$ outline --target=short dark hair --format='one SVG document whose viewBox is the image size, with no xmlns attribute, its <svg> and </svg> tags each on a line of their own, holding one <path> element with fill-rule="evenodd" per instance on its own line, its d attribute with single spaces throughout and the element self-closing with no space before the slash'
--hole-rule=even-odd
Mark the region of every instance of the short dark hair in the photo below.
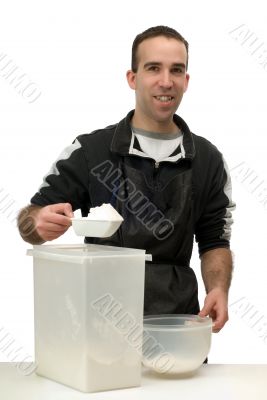
<svg viewBox="0 0 267 400">
<path fill-rule="evenodd" d="M 137 53 L 138 47 L 140 43 L 147 39 L 159 36 L 164 36 L 168 38 L 173 38 L 180 41 L 185 45 L 187 53 L 186 70 L 188 66 L 188 51 L 189 45 L 187 41 L 183 38 L 183 36 L 174 29 L 167 26 L 163 26 L 161 25 L 159 26 L 152 27 L 137 35 L 133 42 L 132 49 L 132 55 L 131 68 L 133 72 L 137 72 L 138 66 Z"/>
</svg>

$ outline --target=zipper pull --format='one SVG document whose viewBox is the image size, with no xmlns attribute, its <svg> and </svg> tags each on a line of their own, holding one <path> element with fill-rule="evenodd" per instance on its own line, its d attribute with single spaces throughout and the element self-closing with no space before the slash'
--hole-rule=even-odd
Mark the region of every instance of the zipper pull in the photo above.
<svg viewBox="0 0 267 400">
<path fill-rule="evenodd" d="M 159 162 L 155 162 L 155 168 L 157 169 L 159 166 Z"/>
</svg>

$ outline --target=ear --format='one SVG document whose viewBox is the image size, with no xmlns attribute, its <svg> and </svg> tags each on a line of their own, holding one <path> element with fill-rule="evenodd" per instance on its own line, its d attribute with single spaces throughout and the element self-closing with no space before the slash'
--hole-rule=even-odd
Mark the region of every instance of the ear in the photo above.
<svg viewBox="0 0 267 400">
<path fill-rule="evenodd" d="M 186 73 L 184 87 L 184 94 L 186 92 L 188 87 L 190 76 L 188 73 Z"/>
<path fill-rule="evenodd" d="M 136 89 L 136 75 L 132 70 L 128 70 L 126 74 L 126 76 L 128 83 L 129 87 L 134 90 Z"/>
</svg>

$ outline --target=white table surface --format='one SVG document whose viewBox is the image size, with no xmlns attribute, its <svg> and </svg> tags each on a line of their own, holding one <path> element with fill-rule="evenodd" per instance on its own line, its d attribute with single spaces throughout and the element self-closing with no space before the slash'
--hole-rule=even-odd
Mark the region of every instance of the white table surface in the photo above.
<svg viewBox="0 0 267 400">
<path fill-rule="evenodd" d="M 160 375 L 155 375 L 147 370 L 143 370 L 142 383 L 141 387 L 94 393 L 83 393 L 47 379 L 38 376 L 34 373 L 28 376 L 24 376 L 16 366 L 16 363 L 0 363 L 0 400 L 54 400 L 115 399 L 134 400 L 151 399 L 170 400 L 174 399 L 185 400 L 255 400 L 267 400 L 267 365 L 226 365 L 212 364 L 204 365 L 198 370 L 196 374 L 190 377 L 176 378 L 165 378 Z"/>
</svg>

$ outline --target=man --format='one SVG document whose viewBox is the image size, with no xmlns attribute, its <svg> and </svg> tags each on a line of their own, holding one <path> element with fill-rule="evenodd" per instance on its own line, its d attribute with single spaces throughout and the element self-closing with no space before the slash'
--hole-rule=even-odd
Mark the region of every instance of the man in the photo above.
<svg viewBox="0 0 267 400">
<path fill-rule="evenodd" d="M 175 113 L 188 86 L 189 76 L 187 72 L 188 60 L 188 43 L 179 33 L 169 27 L 159 26 L 148 29 L 135 38 L 132 50 L 132 68 L 127 73 L 127 82 L 136 95 L 136 107 L 124 119 L 117 124 L 78 137 L 62 154 L 45 178 L 41 187 L 31 200 L 31 204 L 20 213 L 18 223 L 22 237 L 33 245 L 55 239 L 67 231 L 74 210 L 81 209 L 82 215 L 87 216 L 90 208 L 109 202 L 123 216 L 124 221 L 119 230 L 110 238 L 86 238 L 84 242 L 146 249 L 154 258 L 146 264 L 144 313 L 151 314 L 186 313 L 191 314 L 210 315 L 214 321 L 214 331 L 218 332 L 228 319 L 228 307 L 227 303 L 232 271 L 232 260 L 229 246 L 232 202 L 230 181 L 221 153 L 207 140 L 192 133 L 185 122 Z M 190 264 L 194 235 L 198 243 L 201 262 L 202 274 L 207 294 L 203 309 L 199 310 L 197 282 Z"/>
</svg>

